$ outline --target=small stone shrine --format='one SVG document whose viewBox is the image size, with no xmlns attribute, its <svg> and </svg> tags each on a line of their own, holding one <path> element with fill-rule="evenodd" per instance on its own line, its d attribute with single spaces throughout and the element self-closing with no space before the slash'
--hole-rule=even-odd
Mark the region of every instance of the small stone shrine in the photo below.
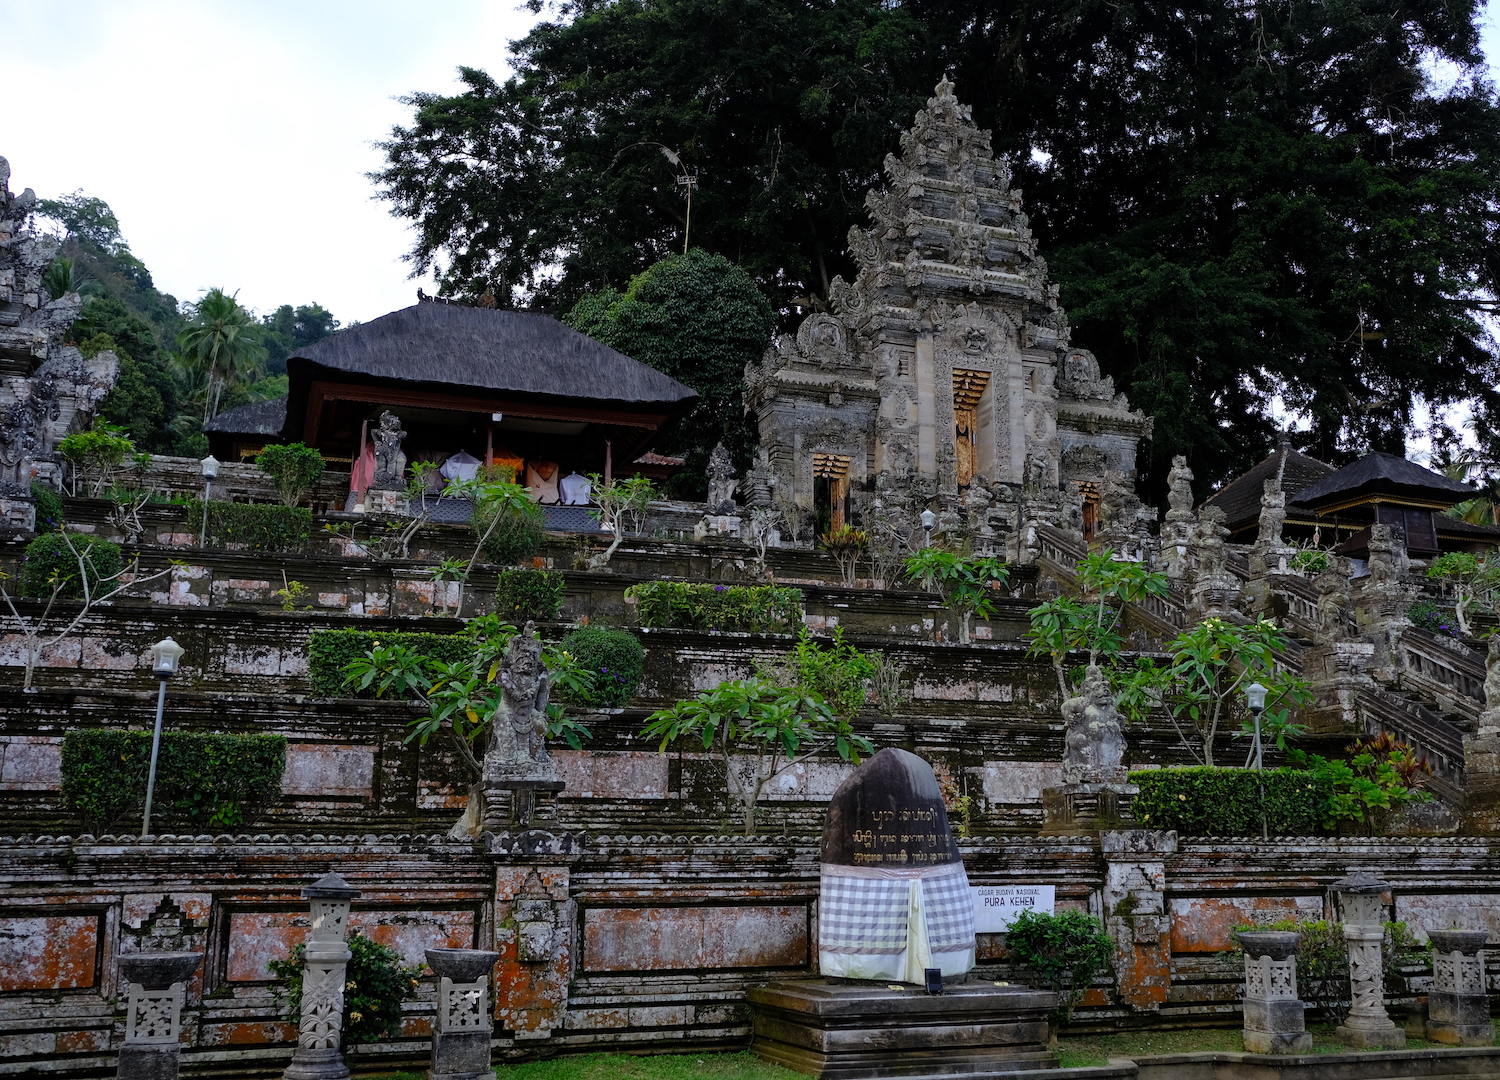
<svg viewBox="0 0 1500 1080">
<path fill-rule="evenodd" d="M 1296 950 L 1301 935 L 1294 931 L 1244 931 L 1235 935 L 1245 953 L 1245 984 L 1243 996 L 1243 1043 L 1247 1052 L 1258 1054 L 1300 1054 L 1310 1052 L 1314 1040 L 1305 1027 L 1305 1005 L 1298 997 L 1296 973 Z"/>
<path fill-rule="evenodd" d="M 926 761 L 902 749 L 886 748 L 869 759 L 841 784 L 831 799 L 822 842 L 819 923 L 819 978 L 788 980 L 750 989 L 747 996 L 754 1014 L 752 1049 L 761 1057 L 812 1076 L 844 1078 L 989 1074 L 1056 1065 L 1047 1049 L 1047 1014 L 1058 1002 L 1054 993 L 966 980 L 975 956 L 973 898 L 934 773 Z"/>
</svg>

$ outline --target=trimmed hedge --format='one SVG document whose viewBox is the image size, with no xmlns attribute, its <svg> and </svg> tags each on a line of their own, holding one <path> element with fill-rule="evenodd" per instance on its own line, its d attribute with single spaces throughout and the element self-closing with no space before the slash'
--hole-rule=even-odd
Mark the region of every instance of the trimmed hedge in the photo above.
<svg viewBox="0 0 1500 1080">
<path fill-rule="evenodd" d="M 224 502 L 209 501 L 205 543 L 207 547 L 226 547 L 233 544 L 249 550 L 279 553 L 299 553 L 304 550 L 313 525 L 312 514 L 308 508 L 266 504 Z M 189 503 L 187 526 L 196 534 L 203 523 L 204 502 L 199 498 Z"/>
<path fill-rule="evenodd" d="M 285 768 L 286 738 L 274 735 L 164 731 L 161 738 L 153 806 L 153 825 L 177 823 L 223 827 L 243 826 L 263 803 L 279 797 Z M 143 812 L 152 740 L 151 731 L 86 729 L 66 733 L 61 755 L 62 803 L 81 817 L 88 828 L 106 827 L 122 819 L 138 821 Z"/>
<path fill-rule="evenodd" d="M 330 697 L 359 696 L 374 697 L 373 689 L 357 695 L 345 688 L 345 668 L 349 662 L 367 655 L 376 644 L 403 645 L 418 653 L 451 663 L 465 660 L 473 654 L 474 644 L 465 636 L 415 632 L 376 632 L 352 630 L 320 630 L 310 633 L 308 675 L 315 694 Z"/>
<path fill-rule="evenodd" d="M 799 589 L 765 585 L 750 586 L 668 581 L 652 581 L 629 586 L 624 595 L 634 600 L 638 622 L 642 627 L 757 632 L 792 633 L 802 625 L 803 595 Z"/>
<path fill-rule="evenodd" d="M 102 582 L 105 590 L 111 587 L 106 583 L 122 571 L 124 563 L 119 544 L 87 534 L 69 533 L 65 536 L 61 531 L 39 535 L 26 546 L 21 571 L 21 592 L 27 597 L 46 598 L 52 597 L 56 579 L 63 583 L 58 596 L 65 599 L 82 599 L 85 577 L 89 582 L 91 594 L 98 597 Z"/>
<path fill-rule="evenodd" d="M 35 531 L 39 534 L 60 531 L 64 521 L 64 507 L 60 496 L 48 486 L 37 482 L 31 482 L 30 489 L 35 508 Z"/>
<path fill-rule="evenodd" d="M 521 627 L 528 620 L 540 622 L 554 620 L 563 603 L 565 579 L 561 572 L 531 568 L 512 568 L 499 571 L 495 595 L 495 612 L 504 620 Z"/>
<path fill-rule="evenodd" d="M 1194 767 L 1136 771 L 1129 774 L 1129 781 L 1140 789 L 1132 804 L 1132 816 L 1144 827 L 1157 830 L 1173 830 L 1189 836 L 1259 836 L 1264 826 L 1272 836 L 1312 836 L 1324 832 L 1320 825 L 1331 795 L 1326 786 L 1310 772 L 1287 768 L 1269 769 L 1259 773 L 1251 769 Z M 1264 800 L 1259 791 L 1264 784 Z"/>
<path fill-rule="evenodd" d="M 573 655 L 579 666 L 596 674 L 595 687 L 589 692 L 570 695 L 573 704 L 588 707 L 623 707 L 636 694 L 643 673 L 644 651 L 638 639 L 626 631 L 603 627 L 585 627 L 570 634 L 561 641 L 560 647 Z"/>
</svg>

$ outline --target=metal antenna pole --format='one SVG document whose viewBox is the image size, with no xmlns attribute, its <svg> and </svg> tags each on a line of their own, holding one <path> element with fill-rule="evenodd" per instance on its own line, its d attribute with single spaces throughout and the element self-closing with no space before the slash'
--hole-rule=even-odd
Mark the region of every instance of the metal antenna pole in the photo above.
<svg viewBox="0 0 1500 1080">
<path fill-rule="evenodd" d="M 150 824 L 159 749 L 163 721 L 164 703 L 167 686 L 167 680 L 163 678 L 160 682 L 157 708 L 153 736 L 141 836 L 151 835 Z"/>
</svg>

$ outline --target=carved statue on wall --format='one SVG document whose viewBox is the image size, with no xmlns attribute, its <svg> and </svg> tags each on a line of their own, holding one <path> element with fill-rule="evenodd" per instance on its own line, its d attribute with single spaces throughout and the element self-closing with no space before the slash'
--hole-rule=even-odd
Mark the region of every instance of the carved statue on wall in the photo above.
<svg viewBox="0 0 1500 1080">
<path fill-rule="evenodd" d="M 1066 725 L 1063 764 L 1064 783 L 1124 784 L 1127 772 L 1123 764 L 1126 742 L 1123 733 L 1123 722 L 1105 676 L 1099 666 L 1089 665 L 1079 695 L 1064 702 L 1061 709 Z"/>
<path fill-rule="evenodd" d="M 708 485 L 707 512 L 711 515 L 734 515 L 738 509 L 733 496 L 739 486 L 729 453 L 721 441 L 713 448 L 707 470 Z"/>
<path fill-rule="evenodd" d="M 549 677 L 541 658 L 541 643 L 535 634 L 534 622 L 527 622 L 523 630 L 512 638 L 499 664 L 497 680 L 502 689 L 500 704 L 491 726 L 490 739 L 484 758 L 485 782 L 529 776 L 551 770 L 545 742 L 548 723 L 546 708 L 550 694 Z"/>
<path fill-rule="evenodd" d="M 1196 574 L 1200 580 L 1217 579 L 1227 574 L 1227 559 L 1226 542 L 1229 535 L 1223 510 L 1215 505 L 1203 508 L 1193 539 L 1193 549 L 1197 566 Z"/>
<path fill-rule="evenodd" d="M 1371 585 L 1381 588 L 1398 586 L 1404 574 L 1407 565 L 1404 528 L 1387 524 L 1375 524 L 1370 527 L 1368 547 L 1369 555 L 1369 579 Z"/>
<path fill-rule="evenodd" d="M 773 506 L 777 477 L 772 469 L 769 454 L 766 448 L 762 447 L 756 450 L 754 462 L 745 475 L 743 487 L 746 501 L 745 506 L 750 509 L 768 509 Z"/>
<path fill-rule="evenodd" d="M 371 488 L 398 489 L 405 486 L 405 471 L 407 458 L 401 446 L 406 434 L 398 417 L 388 411 L 381 413 L 378 424 L 371 434 L 375 451 L 375 468 L 371 481 Z"/>
<path fill-rule="evenodd" d="M 1169 509 L 1166 515 L 1167 522 L 1176 522 L 1192 520 L 1194 500 L 1191 484 L 1195 476 L 1188 466 L 1186 456 L 1178 455 L 1172 458 L 1172 466 L 1167 476 Z"/>
<path fill-rule="evenodd" d="M 1281 547 L 1286 516 L 1286 501 L 1279 479 L 1272 478 L 1264 481 L 1256 545 L 1263 548 Z"/>
<path fill-rule="evenodd" d="M 1351 604 L 1348 571 L 1342 559 L 1332 558 L 1329 567 L 1313 582 L 1317 591 L 1315 643 L 1321 645 L 1343 640 L 1347 635 L 1350 626 Z"/>
</svg>

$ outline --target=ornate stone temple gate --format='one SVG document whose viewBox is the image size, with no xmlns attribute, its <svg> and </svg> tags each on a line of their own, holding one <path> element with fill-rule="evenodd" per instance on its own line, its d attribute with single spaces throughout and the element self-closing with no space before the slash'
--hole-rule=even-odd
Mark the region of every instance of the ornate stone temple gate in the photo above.
<svg viewBox="0 0 1500 1080">
<path fill-rule="evenodd" d="M 813 314 L 746 370 L 746 400 L 770 459 L 785 513 L 829 521 L 847 509 L 858 521 L 880 493 L 958 512 L 960 500 L 978 489 L 994 503 L 1015 504 L 1025 490 L 1061 495 L 1063 516 L 1076 528 L 1082 526 L 1083 504 L 1111 471 L 1134 477 L 1139 439 L 1150 436 L 1151 422 L 1104 378 L 1092 353 L 1070 346 L 1068 320 L 1021 208 L 1021 191 L 1010 188 L 1011 173 L 945 79 L 902 140 L 902 155 L 885 158 L 886 187 L 867 194 L 873 227 L 851 227 L 848 244 L 860 270 L 852 284 L 837 277 L 831 289 L 832 313 Z M 840 484 L 828 484 L 831 462 L 838 462 Z"/>
</svg>

